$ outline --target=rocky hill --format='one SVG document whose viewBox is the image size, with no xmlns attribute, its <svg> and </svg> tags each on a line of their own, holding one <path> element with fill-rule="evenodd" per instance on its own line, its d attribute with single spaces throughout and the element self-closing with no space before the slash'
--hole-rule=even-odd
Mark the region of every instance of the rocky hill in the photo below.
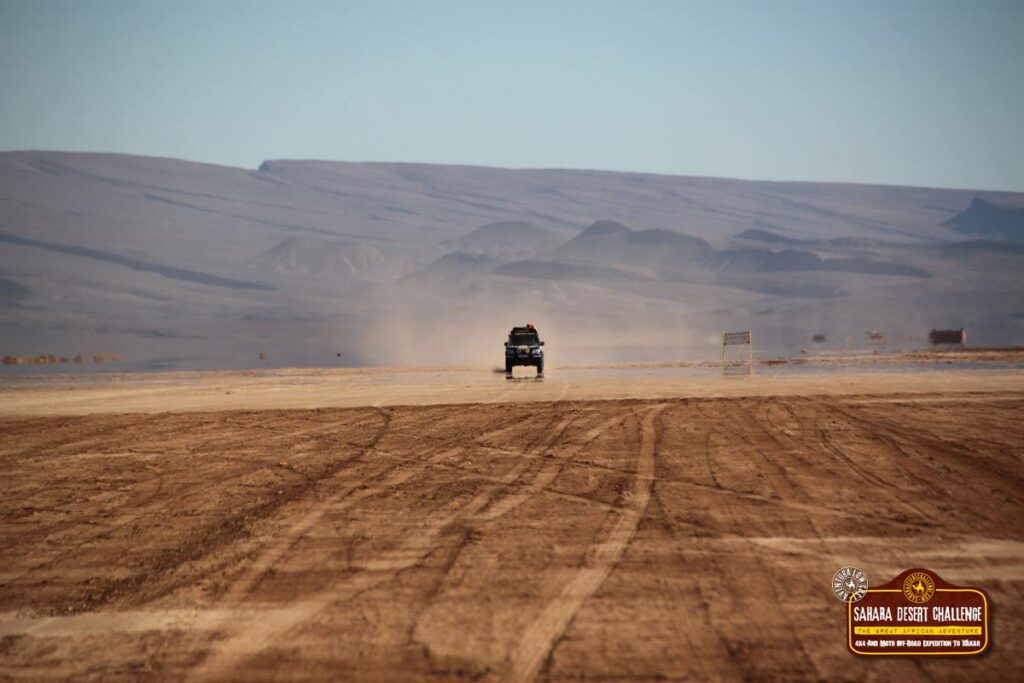
<svg viewBox="0 0 1024 683">
<path fill-rule="evenodd" d="M 939 189 L 811 183 L 780 183 L 577 170 L 525 170 L 417 164 L 269 161 L 254 170 L 122 155 L 15 152 L 0 154 L 0 353 L 21 356 L 113 353 L 125 368 L 244 367 L 261 364 L 492 363 L 504 328 L 531 319 L 549 336 L 553 362 L 660 357 L 713 357 L 721 329 L 755 329 L 763 352 L 796 353 L 818 332 L 858 347 L 866 329 L 881 329 L 911 345 L 932 327 L 969 327 L 973 343 L 1011 344 L 1024 342 L 1020 214 L 1024 195 Z"/>
</svg>

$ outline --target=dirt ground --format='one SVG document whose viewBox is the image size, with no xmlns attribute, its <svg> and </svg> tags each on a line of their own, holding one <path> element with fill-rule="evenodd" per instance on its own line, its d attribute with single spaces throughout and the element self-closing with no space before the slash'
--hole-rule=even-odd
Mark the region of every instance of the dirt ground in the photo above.
<svg viewBox="0 0 1024 683">
<path fill-rule="evenodd" d="M 301 409 L 482 403 L 480 404 L 638 399 L 706 398 L 771 396 L 842 395 L 876 393 L 914 395 L 955 392 L 988 396 L 995 392 L 1024 392 L 1024 358 L 1021 363 L 1007 366 L 954 364 L 890 366 L 803 367 L 798 365 L 754 368 L 748 376 L 746 367 L 730 368 L 726 375 L 720 367 L 602 367 L 557 369 L 538 381 L 532 368 L 516 368 L 514 381 L 505 381 L 503 372 L 466 368 L 286 369 L 239 371 L 100 374 L 10 377 L 0 375 L 0 415 L 47 415 L 56 416 L 136 412 Z"/>
<path fill-rule="evenodd" d="M 930 373 L 731 378 L 703 377 L 661 380 L 643 373 L 589 383 L 585 373 L 535 384 L 459 373 L 368 373 L 346 382 L 331 373 L 306 377 L 226 376 L 105 382 L 54 380 L 0 391 L 0 678 L 130 680 L 808 680 L 1020 680 L 1024 670 L 1018 650 L 1024 640 L 1024 373 L 954 371 Z M 986 588 L 993 605 L 992 648 L 977 659 L 855 657 L 845 648 L 845 607 L 830 594 L 831 574 L 844 565 L 857 565 L 878 585 L 911 566 L 926 566 L 952 582 Z M 475 403 L 444 400 L 459 393 L 458 376 Z M 355 407 L 312 407 L 329 399 Z M 390 405 L 416 395 L 423 405 Z"/>
</svg>

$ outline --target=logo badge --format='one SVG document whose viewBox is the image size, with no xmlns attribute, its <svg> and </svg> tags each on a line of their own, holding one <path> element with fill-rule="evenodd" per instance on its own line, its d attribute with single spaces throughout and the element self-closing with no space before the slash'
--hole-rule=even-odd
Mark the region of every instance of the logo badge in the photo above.
<svg viewBox="0 0 1024 683">
<path fill-rule="evenodd" d="M 924 568 L 913 568 L 903 572 L 886 584 L 868 589 L 861 600 L 847 603 L 847 633 L 849 650 L 856 655 L 923 656 L 932 655 L 969 656 L 982 654 L 989 647 L 989 602 L 986 593 L 980 588 L 958 586 L 945 581 L 934 572 Z"/>
<path fill-rule="evenodd" d="M 906 578 L 903 583 L 902 590 L 904 595 L 909 602 L 917 604 L 922 604 L 927 602 L 931 599 L 935 592 L 935 583 L 930 574 L 923 572 L 912 572 Z"/>
<path fill-rule="evenodd" d="M 835 574 L 832 581 L 832 590 L 835 597 L 842 602 L 855 602 L 861 600 L 867 593 L 869 586 L 867 575 L 856 567 L 848 566 L 838 570 Z"/>
</svg>

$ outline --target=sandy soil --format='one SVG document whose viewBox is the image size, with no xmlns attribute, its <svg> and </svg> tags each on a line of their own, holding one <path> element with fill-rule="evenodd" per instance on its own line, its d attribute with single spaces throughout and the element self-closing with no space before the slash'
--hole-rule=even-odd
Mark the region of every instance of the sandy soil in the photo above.
<svg viewBox="0 0 1024 683">
<path fill-rule="evenodd" d="M 774 680 L 1014 680 L 1024 675 L 1017 647 L 1024 639 L 1024 469 L 1024 381 L 1020 372 L 973 371 L 737 378 L 579 375 L 533 383 L 462 371 L 232 375 L 87 381 L 55 380 L 5 389 L 0 399 L 0 549 L 0 676 L 16 679 L 191 680 L 558 680 L 599 679 Z M 993 648 L 982 659 L 856 658 L 845 649 L 844 607 L 829 594 L 833 571 L 851 563 L 880 584 L 910 566 L 924 565 L 951 581 L 985 587 L 993 604 Z"/>
<path fill-rule="evenodd" d="M 900 366 L 855 364 L 847 367 L 786 365 L 754 368 L 750 376 L 745 367 L 730 368 L 724 376 L 721 367 L 623 367 L 563 368 L 549 372 L 543 380 L 536 380 L 531 368 L 516 368 L 514 381 L 506 381 L 502 372 L 465 368 L 293 369 L 242 371 L 67 375 L 0 378 L 0 415 L 56 415 L 139 412 L 282 409 L 484 403 L 515 403 L 539 401 L 745 397 L 754 396 L 848 395 L 852 393 L 927 394 L 938 392 L 981 393 L 1024 391 L 1024 365 L 994 367 L 957 365 Z"/>
</svg>

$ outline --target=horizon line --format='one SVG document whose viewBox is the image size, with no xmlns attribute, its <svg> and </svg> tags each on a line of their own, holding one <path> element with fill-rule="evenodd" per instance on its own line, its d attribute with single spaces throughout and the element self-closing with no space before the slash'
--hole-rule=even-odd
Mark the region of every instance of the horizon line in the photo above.
<svg viewBox="0 0 1024 683">
<path fill-rule="evenodd" d="M 0 149 L 0 155 L 15 154 L 54 154 L 87 156 L 128 157 L 144 159 L 164 160 L 250 172 L 259 172 L 264 164 L 276 162 L 355 164 L 402 166 L 430 166 L 460 168 L 475 168 L 519 172 L 541 171 L 597 173 L 623 175 L 638 175 L 668 178 L 679 178 L 713 180 L 749 183 L 804 185 L 833 185 L 863 187 L 883 187 L 920 190 L 933 190 L 1014 195 L 1024 195 L 1024 188 L 1017 190 L 985 189 L 976 187 L 963 187 L 891 183 L 845 180 L 823 180 L 771 179 L 734 176 L 702 175 L 602 168 L 523 166 L 505 166 L 475 163 L 408 161 L 363 160 L 291 157 L 265 158 L 254 168 L 224 163 L 156 154 L 144 154 L 128 152 L 38 149 Z"/>
</svg>

